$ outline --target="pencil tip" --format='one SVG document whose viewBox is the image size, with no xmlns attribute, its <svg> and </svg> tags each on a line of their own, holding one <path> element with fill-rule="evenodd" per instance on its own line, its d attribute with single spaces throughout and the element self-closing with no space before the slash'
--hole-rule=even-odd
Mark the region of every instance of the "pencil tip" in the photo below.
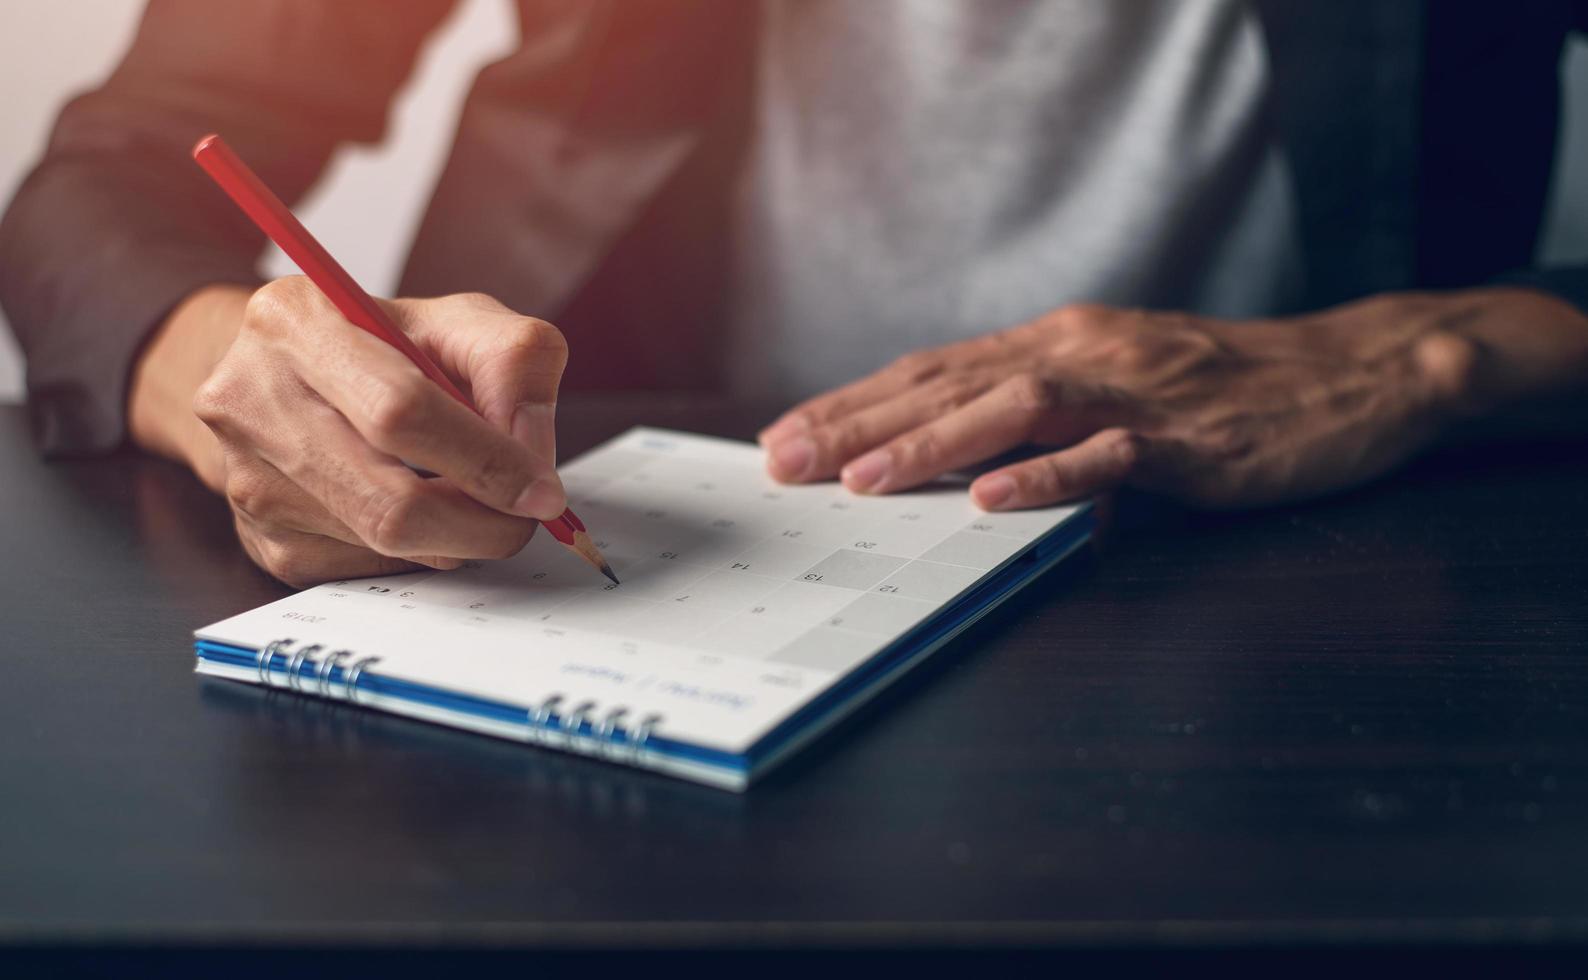
<svg viewBox="0 0 1588 980">
<path fill-rule="evenodd" d="M 607 562 L 603 562 L 600 569 L 605 576 L 615 585 L 621 584 Z"/>
</svg>

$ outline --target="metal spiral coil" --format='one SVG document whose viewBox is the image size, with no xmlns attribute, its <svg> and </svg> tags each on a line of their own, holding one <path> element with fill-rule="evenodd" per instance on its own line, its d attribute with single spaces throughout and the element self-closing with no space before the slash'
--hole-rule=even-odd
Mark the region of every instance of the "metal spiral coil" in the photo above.
<svg viewBox="0 0 1588 980">
<path fill-rule="evenodd" d="M 332 673 L 341 662 L 353 656 L 351 652 L 346 650 L 338 650 L 332 652 L 319 662 L 316 672 L 316 693 L 325 698 L 332 698 Z"/>
<path fill-rule="evenodd" d="M 272 641 L 263 646 L 256 655 L 255 662 L 255 667 L 259 683 L 267 687 L 274 686 L 270 680 L 271 668 L 271 663 L 275 655 L 281 648 L 294 642 L 291 638 Z"/>
<path fill-rule="evenodd" d="M 287 668 L 287 686 L 292 690 L 302 692 L 300 670 L 306 659 L 312 663 L 312 655 L 324 648 L 319 644 L 307 644 L 297 649 L 290 657 Z"/>
<path fill-rule="evenodd" d="M 345 673 L 343 682 L 344 692 L 344 700 L 352 704 L 358 704 L 357 693 L 357 687 L 360 677 L 368 666 L 379 661 L 381 658 L 373 656 L 368 656 L 355 661 Z"/>
<path fill-rule="evenodd" d="M 525 711 L 526 739 L 532 742 L 581 751 L 619 761 L 633 761 L 643 753 L 663 715 L 649 713 L 636 722 L 626 723 L 637 714 L 629 706 L 619 705 L 604 709 L 597 700 L 583 700 L 564 711 L 558 710 L 569 700 L 561 693 L 553 693 Z M 374 655 L 355 659 L 355 653 L 342 648 L 320 655 L 324 645 L 309 643 L 294 649 L 295 639 L 283 638 L 268 642 L 256 653 L 254 666 L 260 685 L 271 688 L 284 686 L 290 690 L 359 705 L 358 685 L 366 669 L 383 659 Z M 274 658 L 279 655 L 287 657 L 282 685 L 272 680 Z M 306 663 L 312 670 L 307 679 L 301 674 Z M 339 667 L 343 671 L 340 680 L 333 678 Z"/>
<path fill-rule="evenodd" d="M 525 712 L 526 740 L 557 747 L 585 749 L 595 754 L 618 760 L 637 758 L 662 718 L 659 714 L 650 714 L 636 724 L 626 725 L 623 721 L 634 713 L 630 707 L 619 705 L 600 712 L 601 705 L 593 700 L 582 701 L 564 713 L 557 710 L 567 699 L 562 693 L 551 695 Z M 590 732 L 583 732 L 588 722 Z"/>
</svg>

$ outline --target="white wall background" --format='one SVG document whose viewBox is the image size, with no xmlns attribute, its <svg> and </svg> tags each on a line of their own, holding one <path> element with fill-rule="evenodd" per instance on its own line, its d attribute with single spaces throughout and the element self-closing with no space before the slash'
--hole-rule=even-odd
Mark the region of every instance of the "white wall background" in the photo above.
<svg viewBox="0 0 1588 980">
<path fill-rule="evenodd" d="M 396 109 L 388 141 L 381 149 L 345 151 L 298 214 L 359 281 L 378 294 L 391 292 L 414 228 L 449 145 L 463 93 L 480 65 L 500 55 L 512 44 L 515 28 L 507 0 L 467 0 L 433 40 Z M 0 0 L 0 202 L 7 202 L 41 150 L 58 107 L 69 95 L 96 84 L 117 62 L 130 39 L 143 5 L 141 0 Z M 1569 180 L 1561 180 L 1544 243 L 1546 258 L 1588 262 L 1588 46 L 1577 44 L 1568 65 L 1568 126 L 1562 152 Z M 23 363 L 0 313 L 0 402 L 21 399 Z M 266 266 L 277 275 L 293 269 L 279 253 Z"/>
</svg>

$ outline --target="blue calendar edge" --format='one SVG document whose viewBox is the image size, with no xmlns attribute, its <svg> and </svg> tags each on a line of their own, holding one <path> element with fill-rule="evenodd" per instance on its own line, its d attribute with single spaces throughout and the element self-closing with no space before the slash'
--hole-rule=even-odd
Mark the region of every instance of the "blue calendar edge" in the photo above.
<svg viewBox="0 0 1588 980">
<path fill-rule="evenodd" d="M 744 753 L 732 753 L 656 736 L 645 741 L 644 751 L 725 772 L 747 781 L 761 775 L 833 725 L 1007 599 L 1071 555 L 1091 537 L 1097 523 L 1090 503 L 1009 561 L 1000 570 L 928 620 L 911 629 L 767 732 Z M 366 669 L 357 677 L 357 690 L 510 726 L 529 727 L 527 707 L 388 677 Z M 259 650 L 201 639 L 194 642 L 195 655 L 202 662 L 254 671 L 260 668 Z M 298 693 L 315 694 L 322 682 L 327 689 L 345 689 L 348 671 L 336 664 L 321 678 L 316 663 L 304 660 L 296 676 L 308 686 Z M 575 731 L 580 738 L 602 738 L 619 749 L 627 745 L 627 733 L 600 734 L 595 724 L 585 719 Z M 287 675 L 291 654 L 275 653 L 264 666 L 270 674 Z M 552 715 L 543 727 L 562 733 L 560 716 Z"/>
</svg>

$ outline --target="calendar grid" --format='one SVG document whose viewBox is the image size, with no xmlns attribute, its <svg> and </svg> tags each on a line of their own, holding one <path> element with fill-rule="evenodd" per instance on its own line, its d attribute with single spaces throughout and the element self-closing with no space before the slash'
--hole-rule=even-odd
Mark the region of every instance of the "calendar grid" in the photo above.
<svg viewBox="0 0 1588 980">
<path fill-rule="evenodd" d="M 471 562 L 457 572 L 429 572 L 343 585 L 348 592 L 392 602 L 394 612 L 449 609 L 464 622 L 485 627 L 498 621 L 538 624 L 563 637 L 568 631 L 634 649 L 658 642 L 695 649 L 704 657 L 725 656 L 830 671 L 847 670 L 1002 564 L 1055 520 L 1051 513 L 1037 519 L 982 514 L 969 505 L 962 487 L 889 497 L 855 497 L 835 486 L 784 487 L 763 476 L 754 449 L 734 446 L 731 458 L 689 452 L 692 440 L 631 435 L 565 468 L 570 500 L 584 516 L 623 584 L 607 584 L 538 538 L 518 558 L 492 563 Z"/>
</svg>

